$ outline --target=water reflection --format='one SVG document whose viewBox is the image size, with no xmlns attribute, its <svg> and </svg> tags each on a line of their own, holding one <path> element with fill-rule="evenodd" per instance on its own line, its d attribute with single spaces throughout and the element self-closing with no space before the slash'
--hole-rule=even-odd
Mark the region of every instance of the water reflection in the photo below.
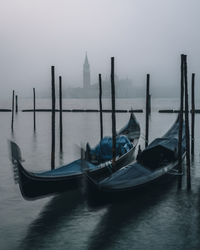
<svg viewBox="0 0 200 250">
<path fill-rule="evenodd" d="M 197 213 L 197 235 L 200 235 L 200 186 L 198 190 L 197 206 L 196 206 L 198 210 Z M 197 238 L 199 247 L 200 247 L 200 239 L 198 236 Z M 199 178 L 199 182 L 200 184 L 200 180 Z"/>
<path fill-rule="evenodd" d="M 74 212 L 77 207 L 82 205 L 84 200 L 82 193 L 78 190 L 74 191 L 70 191 L 61 195 L 56 196 L 52 198 L 49 202 L 43 209 L 38 218 L 33 221 L 30 225 L 28 229 L 27 233 L 25 237 L 21 242 L 18 249 L 34 249 L 34 250 L 43 245 L 44 241 L 48 241 L 55 232 L 59 230 L 66 221 L 70 219 Z"/>
<path fill-rule="evenodd" d="M 115 244 L 120 241 L 121 235 L 124 230 L 131 230 L 135 227 L 137 227 L 137 224 L 141 223 L 141 218 L 145 218 L 144 214 L 148 213 L 150 209 L 163 199 L 165 199 L 165 195 L 171 187 L 169 182 L 164 189 L 157 189 L 149 190 L 142 193 L 136 194 L 130 194 L 125 196 L 117 197 L 111 197 L 109 202 L 109 199 L 105 199 L 97 200 L 97 203 L 95 205 L 94 201 L 88 205 L 93 207 L 98 206 L 103 206 L 107 203 L 108 208 L 107 212 L 103 217 L 91 236 L 88 245 L 88 250 L 98 250 L 113 249 Z"/>
<path fill-rule="evenodd" d="M 176 235 L 176 239 L 179 244 L 179 248 L 187 250 L 188 249 L 200 249 L 199 233 L 200 219 L 200 189 L 196 191 L 193 187 L 191 190 L 186 190 L 186 187 L 185 189 L 178 192 L 173 202 L 173 216 L 170 223 L 170 226 L 168 234 Z"/>
<path fill-rule="evenodd" d="M 63 153 L 61 150 L 59 153 L 59 164 L 61 167 L 64 163 L 64 160 Z"/>
<path fill-rule="evenodd" d="M 32 146 L 33 150 L 34 154 L 35 153 L 37 149 L 38 145 L 37 142 L 38 144 L 37 138 L 37 134 L 36 130 L 33 130 L 32 139 L 32 144 L 33 148 Z"/>
</svg>

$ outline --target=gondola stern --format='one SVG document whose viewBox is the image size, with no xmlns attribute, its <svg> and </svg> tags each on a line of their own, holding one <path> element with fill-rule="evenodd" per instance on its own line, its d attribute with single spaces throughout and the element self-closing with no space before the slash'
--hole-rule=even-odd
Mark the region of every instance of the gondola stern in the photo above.
<svg viewBox="0 0 200 250">
<path fill-rule="evenodd" d="M 8 140 L 10 154 L 8 155 L 10 155 L 10 159 L 12 163 L 15 163 L 15 161 L 24 162 L 24 158 L 23 160 L 21 150 L 20 148 L 14 141 Z"/>
</svg>

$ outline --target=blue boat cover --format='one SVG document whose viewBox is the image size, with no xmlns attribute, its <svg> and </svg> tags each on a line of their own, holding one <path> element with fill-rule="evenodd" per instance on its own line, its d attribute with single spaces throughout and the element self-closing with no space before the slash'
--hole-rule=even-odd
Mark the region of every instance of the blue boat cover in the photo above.
<svg viewBox="0 0 200 250">
<path fill-rule="evenodd" d="M 91 158 L 94 155 L 97 160 L 102 162 L 107 161 L 112 159 L 112 137 L 106 136 L 100 142 L 95 148 L 90 150 L 90 154 Z M 129 151 L 132 147 L 133 146 L 132 144 L 126 136 L 122 135 L 118 135 L 116 138 L 116 155 L 118 155 L 120 156 L 124 154 Z"/>
</svg>

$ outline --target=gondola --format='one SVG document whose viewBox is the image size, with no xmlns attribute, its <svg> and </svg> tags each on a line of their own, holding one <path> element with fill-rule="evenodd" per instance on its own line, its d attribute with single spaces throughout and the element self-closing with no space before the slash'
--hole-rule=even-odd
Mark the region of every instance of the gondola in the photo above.
<svg viewBox="0 0 200 250">
<path fill-rule="evenodd" d="M 178 117 L 173 125 L 163 137 L 156 139 L 139 154 L 136 161 L 128 165 L 121 168 L 117 171 L 108 177 L 100 181 L 96 180 L 91 176 L 89 172 L 86 172 L 90 185 L 90 190 L 106 195 L 110 196 L 111 195 L 113 196 L 122 194 L 135 192 L 146 190 L 153 186 L 157 186 L 159 184 L 163 184 L 174 176 L 179 174 L 177 169 L 178 165 L 178 145 L 179 123 L 179 119 Z M 185 130 L 184 128 L 185 124 L 183 121 L 182 146 L 182 159 L 185 155 Z"/>
<path fill-rule="evenodd" d="M 83 159 L 79 159 L 68 164 L 64 166 L 59 167 L 53 170 L 37 173 L 30 172 L 25 169 L 22 164 L 22 158 L 20 149 L 16 143 L 10 141 L 11 151 L 11 158 L 13 165 L 15 179 L 19 185 L 21 192 L 22 196 L 26 199 L 36 199 L 48 195 L 61 192 L 79 187 L 80 187 L 85 167 L 88 170 L 92 170 L 92 174 L 96 171 L 98 175 L 107 173 L 111 174 L 111 163 L 110 159 L 104 162 L 99 162 L 87 161 Z M 131 113 L 128 124 L 118 133 L 118 137 L 126 135 L 131 141 L 132 146 L 129 150 L 122 155 L 118 155 L 116 161 L 118 167 L 119 165 L 124 166 L 128 162 L 132 161 L 135 148 L 140 135 L 140 127 L 134 115 Z"/>
</svg>

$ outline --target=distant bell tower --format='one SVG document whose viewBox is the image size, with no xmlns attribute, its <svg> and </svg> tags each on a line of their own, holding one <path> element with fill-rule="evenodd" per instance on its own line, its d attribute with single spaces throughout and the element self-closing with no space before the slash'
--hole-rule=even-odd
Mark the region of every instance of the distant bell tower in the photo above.
<svg viewBox="0 0 200 250">
<path fill-rule="evenodd" d="M 87 88 L 91 86 L 90 75 L 90 66 L 88 60 L 87 54 L 86 52 L 85 60 L 83 66 L 83 88 Z"/>
</svg>

